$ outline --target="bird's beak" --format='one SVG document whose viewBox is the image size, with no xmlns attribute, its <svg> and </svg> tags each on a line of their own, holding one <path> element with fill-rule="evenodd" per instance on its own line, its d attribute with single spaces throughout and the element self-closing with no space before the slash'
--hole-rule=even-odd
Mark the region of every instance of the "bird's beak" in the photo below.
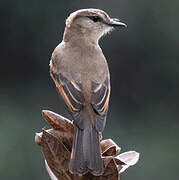
<svg viewBox="0 0 179 180">
<path fill-rule="evenodd" d="M 122 27 L 127 27 L 127 25 L 119 20 L 120 19 L 113 18 L 112 17 L 108 23 L 108 25 L 115 27 L 119 26 Z"/>
</svg>

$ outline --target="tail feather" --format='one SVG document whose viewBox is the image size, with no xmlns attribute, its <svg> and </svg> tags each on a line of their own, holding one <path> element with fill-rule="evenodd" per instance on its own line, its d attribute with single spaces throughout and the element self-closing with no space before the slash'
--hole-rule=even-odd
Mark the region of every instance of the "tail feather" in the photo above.
<svg viewBox="0 0 179 180">
<path fill-rule="evenodd" d="M 100 175 L 103 171 L 103 164 L 101 158 L 100 147 L 99 134 L 94 127 L 90 126 L 84 130 L 83 144 L 84 148 L 83 150 L 84 154 L 84 158 L 87 163 L 87 168 L 95 175 Z"/>
<path fill-rule="evenodd" d="M 71 158 L 70 162 L 69 169 L 72 173 L 78 172 L 79 173 L 85 173 L 86 169 L 86 167 L 83 154 L 82 155 L 83 149 L 82 139 L 83 137 L 83 130 L 82 130 L 77 127 L 75 127 L 75 131 L 74 133 L 72 149 Z"/>
<path fill-rule="evenodd" d="M 100 149 L 100 145 L 99 134 L 96 130 L 92 125 L 90 125 L 83 129 L 84 130 L 77 128 L 79 127 L 75 126 L 75 131 L 74 135 L 72 151 L 70 164 L 69 168 L 72 173 L 78 173 L 83 174 L 88 172 L 89 171 L 94 175 L 98 176 L 102 174 L 103 172 L 103 163 L 101 158 Z"/>
</svg>

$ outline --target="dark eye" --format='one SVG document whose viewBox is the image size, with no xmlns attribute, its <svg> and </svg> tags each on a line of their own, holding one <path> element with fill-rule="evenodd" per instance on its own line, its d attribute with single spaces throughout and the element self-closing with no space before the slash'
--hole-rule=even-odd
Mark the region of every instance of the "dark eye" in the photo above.
<svg viewBox="0 0 179 180">
<path fill-rule="evenodd" d="M 101 20 L 100 17 L 96 16 L 88 16 L 88 19 L 89 17 L 92 21 L 96 22 L 99 22 Z"/>
</svg>

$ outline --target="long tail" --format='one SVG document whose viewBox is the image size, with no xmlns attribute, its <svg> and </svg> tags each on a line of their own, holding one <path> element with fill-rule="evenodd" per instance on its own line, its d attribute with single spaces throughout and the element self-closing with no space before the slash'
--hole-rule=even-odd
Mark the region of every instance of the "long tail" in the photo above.
<svg viewBox="0 0 179 180">
<path fill-rule="evenodd" d="M 75 126 L 75 131 L 74 135 L 72 151 L 71 156 L 70 164 L 69 168 L 72 173 L 77 173 L 84 174 L 88 172 L 89 170 L 93 175 L 97 176 L 101 175 L 103 172 L 103 163 L 101 158 L 100 147 L 99 134 L 96 130 L 91 124 L 84 129 L 82 130 Z"/>
</svg>

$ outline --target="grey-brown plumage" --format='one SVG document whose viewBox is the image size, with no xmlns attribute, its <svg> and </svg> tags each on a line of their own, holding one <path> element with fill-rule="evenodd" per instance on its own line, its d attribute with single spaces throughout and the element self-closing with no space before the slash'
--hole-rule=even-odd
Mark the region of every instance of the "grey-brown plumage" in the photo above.
<svg viewBox="0 0 179 180">
<path fill-rule="evenodd" d="M 103 173 L 103 164 L 101 159 L 100 146 L 100 133 L 104 130 L 110 94 L 110 77 L 107 63 L 102 51 L 98 44 L 98 41 L 101 36 L 113 29 L 114 26 L 127 26 L 116 19 L 111 19 L 104 11 L 97 9 L 82 9 L 71 14 L 66 21 L 66 26 L 62 42 L 54 50 L 50 63 L 50 74 L 55 83 L 58 90 L 65 102 L 71 115 L 72 115 L 75 129 L 70 163 L 69 168 L 72 173 L 79 173 L 83 174 L 89 171 L 94 175 L 98 176 Z"/>
</svg>

